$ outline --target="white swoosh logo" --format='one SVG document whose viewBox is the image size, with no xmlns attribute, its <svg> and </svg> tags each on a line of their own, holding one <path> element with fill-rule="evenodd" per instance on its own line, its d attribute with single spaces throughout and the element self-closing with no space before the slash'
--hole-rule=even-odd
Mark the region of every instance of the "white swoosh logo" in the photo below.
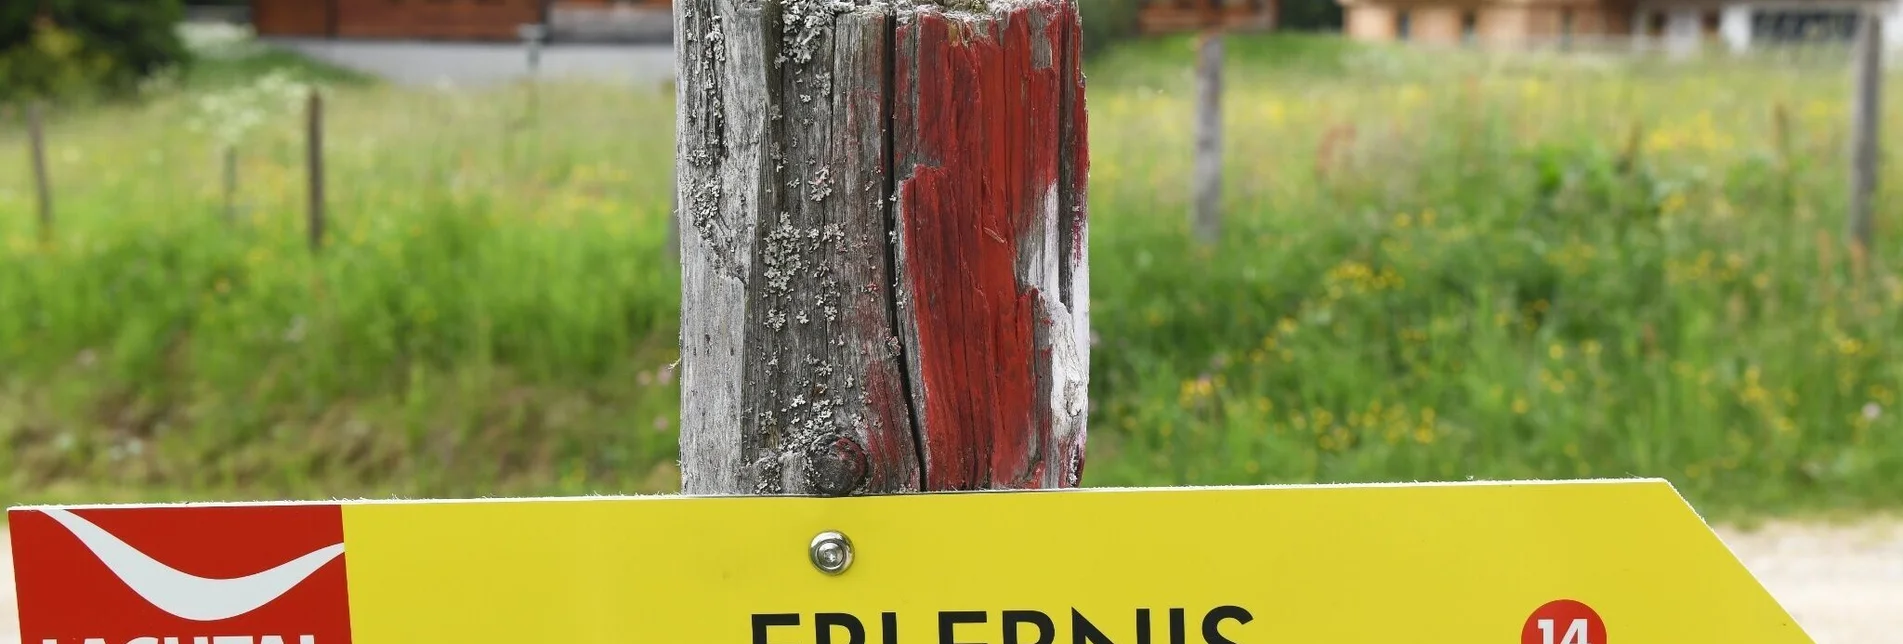
<svg viewBox="0 0 1903 644">
<path fill-rule="evenodd" d="M 156 607 L 177 617 L 198 621 L 217 621 L 248 613 L 276 599 L 293 588 L 343 552 L 343 543 L 327 546 L 270 569 L 242 577 L 227 579 L 210 579 L 181 572 L 154 559 L 90 522 L 68 511 L 60 509 L 41 509 L 45 513 L 68 529 L 113 573 L 135 592 Z"/>
</svg>

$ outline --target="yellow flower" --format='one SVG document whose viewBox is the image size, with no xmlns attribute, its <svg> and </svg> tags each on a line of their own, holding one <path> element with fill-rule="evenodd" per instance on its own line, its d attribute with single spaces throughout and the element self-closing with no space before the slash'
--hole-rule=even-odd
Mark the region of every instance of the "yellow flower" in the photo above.
<svg viewBox="0 0 1903 644">
<path fill-rule="evenodd" d="M 1516 395 L 1512 403 L 1512 411 L 1516 414 L 1523 415 L 1529 411 L 1529 404 L 1523 397 Z"/>
<path fill-rule="evenodd" d="M 1668 195 L 1661 205 L 1661 212 L 1668 216 L 1674 214 L 1683 209 L 1686 202 L 1685 196 L 1681 193 L 1673 193 Z"/>
<path fill-rule="evenodd" d="M 1184 405 L 1192 404 L 1211 397 L 1213 393 L 1214 384 L 1209 377 L 1205 376 L 1182 382 L 1179 393 L 1179 402 Z"/>
</svg>

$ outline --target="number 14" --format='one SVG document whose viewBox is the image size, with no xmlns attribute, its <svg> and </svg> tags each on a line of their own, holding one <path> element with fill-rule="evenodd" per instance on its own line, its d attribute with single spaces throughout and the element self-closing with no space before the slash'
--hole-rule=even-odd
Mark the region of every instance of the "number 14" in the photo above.
<svg viewBox="0 0 1903 644">
<path fill-rule="evenodd" d="M 1541 619 L 1537 621 L 1537 626 L 1541 632 L 1543 639 L 1542 644 L 1596 644 L 1588 640 L 1588 620 L 1583 618 L 1572 619 L 1560 640 L 1555 641 L 1555 621 L 1551 619 Z"/>
</svg>

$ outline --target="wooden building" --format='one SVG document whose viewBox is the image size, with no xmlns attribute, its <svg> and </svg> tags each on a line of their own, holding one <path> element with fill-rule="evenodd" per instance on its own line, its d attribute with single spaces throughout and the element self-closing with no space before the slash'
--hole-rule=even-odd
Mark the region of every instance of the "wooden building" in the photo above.
<svg viewBox="0 0 1903 644">
<path fill-rule="evenodd" d="M 420 39 L 482 40 L 519 40 L 519 26 L 545 22 L 547 0 L 251 0 L 251 20 L 257 35 L 265 37 Z"/>
<path fill-rule="evenodd" d="M 1215 27 L 1236 31 L 1264 31 L 1274 29 L 1278 23 L 1280 0 L 1147 0 L 1141 8 L 1138 15 L 1139 30 L 1146 35 L 1199 30 Z"/>
<path fill-rule="evenodd" d="M 1374 41 L 1405 41 L 1446 45 L 1468 43 L 1487 45 L 1556 44 L 1597 39 L 1638 44 L 1659 43 L 1684 51 L 1707 42 L 1722 42 L 1734 51 L 1749 48 L 1753 43 L 1801 39 L 1848 40 L 1857 16 L 1868 13 L 1899 16 L 1900 0 L 1339 0 L 1344 9 L 1346 34 L 1355 39 Z M 1898 34 L 1887 33 L 1886 40 L 1894 47 Z"/>
<path fill-rule="evenodd" d="M 650 39 L 671 27 L 672 0 L 251 0 L 251 18 L 257 34 L 266 37 L 486 40 L 519 40 L 518 27 L 525 24 L 549 24 L 556 39 L 568 34 L 579 40 L 625 36 Z M 1147 0 L 1139 10 L 1139 28 L 1145 34 L 1155 34 L 1220 27 L 1232 30 L 1268 30 L 1276 27 L 1281 0 Z"/>
</svg>

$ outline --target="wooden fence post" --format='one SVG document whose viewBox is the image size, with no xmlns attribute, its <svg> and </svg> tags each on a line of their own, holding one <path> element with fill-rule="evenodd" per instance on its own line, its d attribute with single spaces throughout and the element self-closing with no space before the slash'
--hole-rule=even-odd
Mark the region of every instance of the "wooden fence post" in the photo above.
<svg viewBox="0 0 1903 644">
<path fill-rule="evenodd" d="M 223 177 L 223 215 L 227 224 L 235 224 L 237 211 L 236 200 L 236 195 L 238 188 L 237 161 L 236 143 L 226 143 L 221 150 L 221 161 Z"/>
<path fill-rule="evenodd" d="M 316 252 L 321 249 L 325 228 L 325 190 L 323 144 L 324 135 L 323 120 L 323 104 L 320 92 L 313 87 L 308 98 L 307 121 L 308 215 L 308 241 L 311 252 Z"/>
<path fill-rule="evenodd" d="M 839 494 L 1076 486 L 1082 471 L 1088 370 L 1087 161 L 1079 14 L 1074 0 L 987 3 L 848 6 L 816 0 L 752 3 L 714 0 L 675 0 L 678 196 L 682 211 L 682 462 L 684 494 Z"/>
<path fill-rule="evenodd" d="M 1219 28 L 1212 28 L 1203 32 L 1199 42 L 1195 128 L 1194 193 L 1194 231 L 1197 241 L 1212 245 L 1218 240 L 1221 229 L 1220 201 L 1223 167 L 1221 147 L 1222 117 L 1223 34 Z"/>
<path fill-rule="evenodd" d="M 1881 17 L 1875 11 L 1867 10 L 1860 14 L 1854 66 L 1855 70 L 1852 127 L 1851 174 L 1847 236 L 1865 252 L 1872 251 L 1874 196 L 1876 190 L 1880 152 L 1879 130 L 1883 76 Z"/>
<path fill-rule="evenodd" d="M 26 107 L 27 124 L 31 162 L 34 174 L 37 199 L 39 233 L 42 241 L 51 239 L 53 225 L 52 194 L 45 158 L 42 106 L 36 101 Z"/>
</svg>

